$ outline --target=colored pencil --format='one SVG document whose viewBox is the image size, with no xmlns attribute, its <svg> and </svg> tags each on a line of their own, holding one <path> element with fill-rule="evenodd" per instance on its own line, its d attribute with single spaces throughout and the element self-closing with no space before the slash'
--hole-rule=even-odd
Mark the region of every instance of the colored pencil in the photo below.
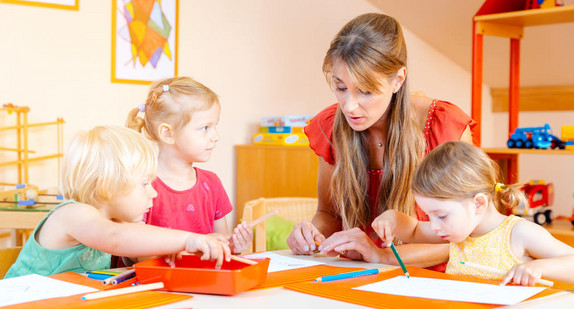
<svg viewBox="0 0 574 309">
<path fill-rule="evenodd" d="M 238 256 L 232 255 L 231 254 L 230 259 L 233 260 L 247 264 L 252 265 L 258 264 L 256 263 L 258 262 L 245 258 L 240 257 Z"/>
<path fill-rule="evenodd" d="M 392 242 L 390 246 L 396 258 L 404 273 L 407 278 L 410 278 L 410 274 L 408 272 L 405 265 L 404 264 L 398 253 L 394 244 Z"/>
<path fill-rule="evenodd" d="M 157 283 L 146 284 L 117 289 L 99 292 L 92 293 L 84 295 L 80 298 L 83 300 L 89 300 L 120 295 L 132 293 L 157 289 L 163 288 L 164 286 L 163 282 L 155 282 Z"/>
<path fill-rule="evenodd" d="M 85 273 L 90 273 L 105 274 L 113 276 L 116 275 L 123 273 L 119 271 L 103 270 L 95 270 L 93 271 L 88 271 Z"/>
<path fill-rule="evenodd" d="M 253 227 L 259 223 L 264 221 L 277 214 L 280 212 L 280 209 L 277 209 L 273 211 L 254 220 L 248 223 L 249 227 Z"/>
<path fill-rule="evenodd" d="M 478 264 L 470 262 L 463 262 L 461 261 L 460 263 L 466 266 L 476 269 L 497 274 L 504 275 L 508 272 L 502 270 L 491 267 Z M 535 281 L 535 283 L 536 283 L 547 286 L 552 287 L 554 282 L 540 278 Z"/>
<path fill-rule="evenodd" d="M 281 209 L 277 209 L 273 211 L 254 220 L 248 223 L 248 226 L 252 228 L 256 226 L 258 224 L 262 222 L 279 213 Z M 226 234 L 226 238 L 229 239 L 233 236 L 233 232 Z"/>
<path fill-rule="evenodd" d="M 86 273 L 87 277 L 91 279 L 100 280 L 105 280 L 114 276 L 114 275 L 107 274 L 93 273 L 90 272 Z"/>
<path fill-rule="evenodd" d="M 352 278 L 364 276 L 371 275 L 379 274 L 380 272 L 388 270 L 388 266 L 383 268 L 379 268 L 364 270 L 345 273 L 339 274 L 320 277 L 315 279 L 314 281 L 317 282 L 327 282 L 332 281 Z"/>
<path fill-rule="evenodd" d="M 135 274 L 135 270 L 133 269 L 126 271 L 114 276 L 107 279 L 103 281 L 104 286 L 105 285 L 110 284 L 116 284 L 120 282 L 130 278 L 134 276 Z"/>
</svg>

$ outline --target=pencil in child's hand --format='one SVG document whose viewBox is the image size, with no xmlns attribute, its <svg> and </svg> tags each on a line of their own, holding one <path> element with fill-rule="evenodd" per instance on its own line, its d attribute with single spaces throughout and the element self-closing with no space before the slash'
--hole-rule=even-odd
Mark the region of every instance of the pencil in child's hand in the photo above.
<svg viewBox="0 0 574 309">
<path fill-rule="evenodd" d="M 499 274 L 502 275 L 506 275 L 504 274 L 508 273 L 502 270 L 491 267 L 478 264 L 470 262 L 465 262 L 461 261 L 460 263 L 466 266 L 476 269 L 488 272 Z M 535 281 L 535 283 L 548 286 L 551 287 L 553 286 L 553 282 L 548 280 L 542 279 L 540 278 Z"/>
<path fill-rule="evenodd" d="M 394 244 L 392 242 L 390 246 L 396 258 L 404 273 L 407 278 L 410 278 L 410 275 L 406 268 L 406 267 L 403 262 L 398 253 Z"/>
<path fill-rule="evenodd" d="M 259 223 L 264 221 L 280 212 L 280 209 L 277 209 L 273 211 L 252 221 L 247 224 L 251 227 L 253 227 Z"/>
<path fill-rule="evenodd" d="M 155 282 L 157 283 L 146 284 L 117 289 L 98 292 L 87 294 L 81 297 L 82 300 L 89 300 L 102 298 L 107 297 L 120 295 L 132 293 L 157 289 L 163 288 L 164 286 L 163 282 Z"/>
</svg>

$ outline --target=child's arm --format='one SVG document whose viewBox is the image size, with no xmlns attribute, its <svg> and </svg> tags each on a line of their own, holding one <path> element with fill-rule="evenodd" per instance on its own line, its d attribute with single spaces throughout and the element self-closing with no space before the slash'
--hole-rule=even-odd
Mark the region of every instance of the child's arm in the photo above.
<svg viewBox="0 0 574 309">
<path fill-rule="evenodd" d="M 375 231 L 385 243 L 385 245 L 389 246 L 395 237 L 406 243 L 441 243 L 445 242 L 432 231 L 430 227 L 430 222 L 419 221 L 405 214 L 395 210 L 387 210 L 373 221 L 372 226 Z"/>
<path fill-rule="evenodd" d="M 511 282 L 523 285 L 533 285 L 536 280 L 542 277 L 546 279 L 555 280 L 570 283 L 574 283 L 574 278 L 571 273 L 574 273 L 574 248 L 571 247 L 556 239 L 545 229 L 537 224 L 524 220 L 520 220 L 513 228 L 511 236 L 511 246 L 513 253 L 517 256 L 527 255 L 535 259 L 535 260 L 516 265 L 506 274 L 501 283 L 503 285 Z"/>
<path fill-rule="evenodd" d="M 229 243 L 232 253 L 239 254 L 244 251 L 250 246 L 252 245 L 253 235 L 253 230 L 247 223 L 243 222 L 234 229 L 232 234 L 230 234 Z M 225 217 L 214 221 L 214 232 L 224 235 L 229 235 L 227 231 L 227 222 Z"/>
<path fill-rule="evenodd" d="M 74 240 L 87 246 L 118 256 L 142 256 L 165 255 L 186 251 L 192 253 L 201 251 L 203 260 L 217 260 L 217 266 L 221 265 L 224 259 L 229 261 L 230 252 L 229 247 L 212 237 L 183 231 L 162 228 L 145 224 L 129 223 L 116 223 L 102 216 L 97 209 L 89 205 L 77 203 L 64 206 L 57 210 L 53 215 L 54 223 L 62 228 L 65 234 Z"/>
</svg>

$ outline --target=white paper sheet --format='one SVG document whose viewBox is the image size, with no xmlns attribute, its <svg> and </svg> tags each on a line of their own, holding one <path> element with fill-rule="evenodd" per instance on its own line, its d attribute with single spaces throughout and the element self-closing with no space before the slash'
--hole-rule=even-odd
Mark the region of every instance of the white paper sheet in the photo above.
<svg viewBox="0 0 574 309">
<path fill-rule="evenodd" d="M 77 294 L 94 292 L 99 290 L 90 287 L 66 282 L 34 274 L 7 279 L 0 280 L 0 306 L 4 306 L 28 302 L 52 298 L 68 296 Z"/>
<path fill-rule="evenodd" d="M 404 296 L 424 298 L 477 303 L 494 304 L 510 305 L 518 303 L 538 293 L 545 289 L 541 287 L 513 286 L 503 286 L 462 281 L 426 278 L 398 276 L 393 278 L 362 286 L 353 289 L 373 292 Z"/>
<path fill-rule="evenodd" d="M 252 254 L 244 256 L 246 258 L 271 258 L 268 269 L 268 273 L 272 272 L 281 271 L 300 268 L 318 265 L 325 264 L 325 263 L 316 262 L 307 260 L 303 260 L 290 257 L 283 256 L 275 253 L 267 252 Z"/>
</svg>

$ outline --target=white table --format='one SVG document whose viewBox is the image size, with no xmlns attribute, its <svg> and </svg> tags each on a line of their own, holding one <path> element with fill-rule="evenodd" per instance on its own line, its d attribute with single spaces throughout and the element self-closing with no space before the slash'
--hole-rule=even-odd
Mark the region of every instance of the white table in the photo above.
<svg viewBox="0 0 574 309">
<path fill-rule="evenodd" d="M 163 309 L 172 308 L 219 309 L 248 308 L 252 309 L 265 308 L 281 309 L 306 308 L 319 309 L 317 308 L 340 309 L 371 308 L 363 306 L 293 291 L 280 287 L 246 292 L 233 296 L 222 296 L 199 294 L 193 294 L 194 298 L 158 307 Z M 531 301 L 511 306 L 510 308 L 574 308 L 574 293 L 566 292 L 562 292 L 543 298 L 535 299 Z M 314 260 L 334 266 L 345 267 L 376 268 L 384 267 L 389 265 L 362 262 L 334 257 L 293 255 L 290 250 L 273 251 L 275 253 L 300 259 L 309 260 Z"/>
</svg>

